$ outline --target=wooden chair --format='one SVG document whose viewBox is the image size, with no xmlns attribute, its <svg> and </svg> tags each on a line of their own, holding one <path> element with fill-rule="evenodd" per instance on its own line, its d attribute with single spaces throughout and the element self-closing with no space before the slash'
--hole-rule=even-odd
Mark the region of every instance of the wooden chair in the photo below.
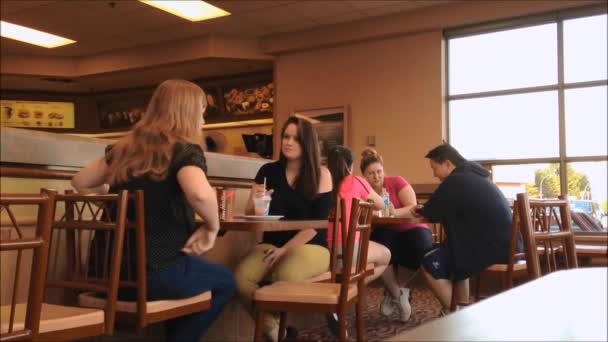
<svg viewBox="0 0 608 342">
<path fill-rule="evenodd" d="M 44 219 L 39 215 L 39 221 L 49 225 L 48 241 L 44 243 L 40 253 L 44 253 L 48 263 L 41 262 L 33 267 L 34 286 L 40 286 L 44 294 L 48 295 L 51 288 L 74 290 L 81 289 L 103 292 L 111 299 L 103 310 L 82 308 L 75 306 L 59 305 L 42 302 L 38 316 L 39 325 L 37 335 L 34 331 L 35 341 L 65 341 L 107 334 L 112 335 L 114 331 L 114 308 L 118 286 L 118 275 L 120 271 L 120 254 L 104 256 L 105 267 L 100 277 L 88 277 L 82 266 L 82 259 L 91 257 L 82 253 L 84 246 L 96 230 L 110 232 L 120 238 L 115 239 L 115 247 L 122 247 L 122 234 L 124 234 L 127 194 L 86 196 L 82 195 L 58 195 L 53 191 L 43 189 L 41 193 L 51 200 L 48 218 Z M 101 220 L 100 213 L 109 205 L 118 208 L 116 218 L 105 217 Z M 60 219 L 55 220 L 57 207 L 65 207 L 65 212 Z M 25 309 L 16 309 L 16 316 L 23 322 Z M 30 312 L 29 320 L 33 320 L 36 314 Z M 35 295 L 32 299 L 37 300 Z"/>
<path fill-rule="evenodd" d="M 347 250 L 347 243 L 346 220 L 344 219 L 346 216 L 346 207 L 344 201 L 337 196 L 335 205 L 330 216 L 334 228 L 332 234 L 333 243 L 330 252 L 330 282 L 334 283 L 338 282 L 338 278 L 342 271 L 338 266 L 338 261 L 342 259 L 342 266 L 344 266 L 343 254 L 340 254 L 338 248 L 342 247 L 343 252 Z M 339 233 L 341 238 L 341 247 L 338 242 Z"/>
<path fill-rule="evenodd" d="M 341 342 L 346 340 L 346 312 L 349 307 L 356 303 L 357 324 L 357 334 L 358 340 L 364 340 L 363 300 L 365 293 L 365 282 L 367 259 L 367 253 L 371 231 L 372 209 L 372 204 L 353 198 L 346 247 L 343 259 L 342 278 L 340 283 L 278 282 L 257 290 L 254 294 L 254 305 L 256 313 L 255 341 L 261 341 L 265 312 L 281 312 L 279 334 L 281 340 L 285 335 L 285 325 L 287 312 L 310 312 L 328 314 L 337 313 L 338 318 Z M 359 249 L 355 259 L 354 255 L 355 235 L 359 235 Z"/>
<path fill-rule="evenodd" d="M 92 195 L 72 194 L 54 194 L 54 201 L 55 212 L 51 232 L 49 260 L 49 268 L 45 287 L 48 293 L 49 289 L 58 289 L 82 291 L 95 291 L 103 293 L 109 298 L 107 305 L 100 309 L 93 309 L 77 307 L 71 307 L 72 314 L 65 311 L 65 315 L 71 315 L 72 322 L 44 337 L 45 340 L 70 340 L 93 336 L 114 334 L 114 326 L 122 250 L 123 238 L 125 230 L 127 205 L 127 191 L 116 194 Z M 106 233 L 106 252 L 93 251 L 89 249 L 94 236 L 102 233 Z M 90 259 L 100 260 L 100 268 L 89 272 Z M 65 207 L 65 212 L 61 216 L 56 214 L 59 207 Z M 110 244 L 117 253 L 108 253 Z M 47 190 L 46 193 L 55 193 Z"/>
<path fill-rule="evenodd" d="M 329 271 L 314 277 L 304 280 L 307 282 L 328 282 L 335 283 L 341 281 L 342 267 L 338 267 L 338 262 L 341 261 L 344 266 L 344 261 L 341 253 L 339 253 L 338 247 L 340 247 L 337 243 L 333 243 L 330 249 L 330 266 Z M 333 224 L 332 238 L 334 242 L 338 242 L 338 231 L 341 237 L 347 237 L 346 229 L 347 225 L 345 220 L 346 214 L 346 208 L 345 203 L 341 198 L 337 198 L 334 207 L 330 213 L 329 219 Z M 373 275 L 374 271 L 374 263 L 367 263 L 366 268 L 366 276 Z M 345 251 L 347 246 L 347 238 L 341 238 L 342 246 L 342 251 Z"/>
<path fill-rule="evenodd" d="M 509 289 L 513 287 L 513 280 L 527 276 L 527 270 L 524 252 L 519 252 L 517 248 L 519 239 L 521 235 L 519 210 L 515 201 L 513 206 L 512 229 L 509 258 L 507 264 L 496 264 L 492 265 L 483 271 L 476 275 L 475 289 L 474 291 L 476 300 L 480 299 L 479 290 L 482 277 L 487 276 L 499 276 L 501 280 L 502 291 Z"/>
<path fill-rule="evenodd" d="M 3 288 L 9 296 L 8 305 L 2 303 L 0 312 L 1 320 L 0 341 L 7 341 L 30 340 L 36 338 L 39 331 L 44 291 L 44 279 L 48 263 L 48 244 L 50 237 L 52 213 L 52 199 L 44 194 L 0 194 L 0 213 L 5 214 L 7 218 L 8 228 L 0 239 L 0 252 L 3 265 L 1 278 Z M 25 228 L 17 218 L 15 212 L 35 206 L 37 217 L 33 236 L 26 236 Z M 28 253 L 31 253 L 31 265 L 29 265 L 29 272 L 22 270 L 23 260 L 27 258 Z M 16 257 L 16 265 L 13 273 L 8 268 L 8 263 Z M 16 234 L 16 238 L 11 238 L 12 234 Z"/>
<path fill-rule="evenodd" d="M 517 204 L 519 212 L 527 266 L 531 279 L 539 278 L 542 273 L 538 254 L 544 255 L 544 268 L 547 273 L 556 270 L 558 265 L 556 258 L 557 251 L 563 251 L 565 268 L 578 268 L 575 243 L 572 229 L 570 211 L 568 201 L 564 199 L 538 200 L 530 200 L 526 193 L 518 193 L 517 198 Z"/>
<path fill-rule="evenodd" d="M 126 227 L 120 287 L 125 290 L 136 293 L 136 299 L 118 300 L 116 306 L 117 316 L 122 323 L 135 325 L 138 334 L 142 334 L 147 326 L 151 324 L 210 309 L 212 296 L 211 290 L 190 298 L 175 300 L 165 300 L 147 301 L 146 272 L 146 250 L 144 194 L 142 190 L 138 190 L 129 194 L 129 213 Z M 86 307 L 101 308 L 106 305 L 106 299 L 94 292 L 86 292 L 79 295 L 79 305 Z"/>
</svg>

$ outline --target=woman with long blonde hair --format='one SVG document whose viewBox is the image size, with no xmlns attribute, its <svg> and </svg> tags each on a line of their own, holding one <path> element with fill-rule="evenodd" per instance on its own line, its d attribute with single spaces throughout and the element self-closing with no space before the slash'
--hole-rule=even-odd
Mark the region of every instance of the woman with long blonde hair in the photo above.
<svg viewBox="0 0 608 342">
<path fill-rule="evenodd" d="M 212 304 L 209 310 L 167 321 L 167 341 L 198 341 L 233 295 L 235 288 L 234 279 L 230 271 L 222 266 L 210 263 L 198 257 L 213 247 L 219 228 L 218 208 L 215 194 L 206 177 L 207 167 L 202 145 L 202 132 L 203 116 L 206 106 L 205 94 L 199 86 L 184 80 L 167 80 L 160 84 L 155 91 L 141 120 L 135 124 L 131 132 L 106 149 L 105 155 L 92 162 L 75 175 L 72 181 L 72 186 L 80 192 L 109 185 L 111 192 L 122 190 L 144 190 L 147 258 L 147 294 L 149 300 L 180 299 L 192 297 L 207 291 L 212 291 Z M 194 221 L 195 212 L 205 220 L 206 224 L 197 228 Z"/>
</svg>

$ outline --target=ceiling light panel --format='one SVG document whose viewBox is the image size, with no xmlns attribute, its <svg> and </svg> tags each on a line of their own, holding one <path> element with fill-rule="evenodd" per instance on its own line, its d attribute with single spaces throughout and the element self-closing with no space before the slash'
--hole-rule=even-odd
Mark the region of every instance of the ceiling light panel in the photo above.
<svg viewBox="0 0 608 342">
<path fill-rule="evenodd" d="M 63 37 L 37 30 L 23 26 L 2 21 L 0 21 L 0 36 L 11 39 L 47 48 L 54 48 L 70 44 L 77 42 L 76 41 Z"/>
<path fill-rule="evenodd" d="M 170 13 L 193 22 L 211 19 L 230 15 L 230 13 L 224 10 L 203 1 L 192 1 L 194 0 L 186 1 L 182 0 L 180 1 L 152 0 L 139 0 L 140 2 Z"/>
</svg>

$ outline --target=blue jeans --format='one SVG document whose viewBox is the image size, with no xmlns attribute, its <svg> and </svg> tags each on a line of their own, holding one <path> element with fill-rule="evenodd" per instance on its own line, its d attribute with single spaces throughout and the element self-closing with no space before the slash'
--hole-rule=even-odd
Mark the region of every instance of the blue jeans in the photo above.
<svg viewBox="0 0 608 342">
<path fill-rule="evenodd" d="M 235 282 L 232 273 L 223 266 L 211 263 L 196 257 L 184 256 L 175 264 L 164 270 L 157 272 L 147 272 L 147 300 L 178 299 L 188 298 L 210 290 L 212 294 L 211 306 L 208 310 L 173 319 L 166 322 L 166 341 L 198 341 L 221 312 L 225 305 L 229 302 L 235 291 Z"/>
</svg>

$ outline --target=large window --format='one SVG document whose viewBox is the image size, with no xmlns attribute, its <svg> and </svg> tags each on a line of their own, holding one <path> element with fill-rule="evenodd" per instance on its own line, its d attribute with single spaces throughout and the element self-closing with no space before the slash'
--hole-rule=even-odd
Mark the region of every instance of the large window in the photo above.
<svg viewBox="0 0 608 342">
<path fill-rule="evenodd" d="M 447 90 L 448 140 L 468 159 L 478 161 L 491 170 L 494 181 L 508 198 L 513 198 L 516 193 L 526 191 L 533 198 L 554 198 L 562 194 L 570 199 L 573 210 L 584 211 L 607 231 L 606 217 L 608 209 L 607 188 L 608 130 L 607 7 L 598 7 L 485 25 L 446 32 L 447 50 Z"/>
</svg>

